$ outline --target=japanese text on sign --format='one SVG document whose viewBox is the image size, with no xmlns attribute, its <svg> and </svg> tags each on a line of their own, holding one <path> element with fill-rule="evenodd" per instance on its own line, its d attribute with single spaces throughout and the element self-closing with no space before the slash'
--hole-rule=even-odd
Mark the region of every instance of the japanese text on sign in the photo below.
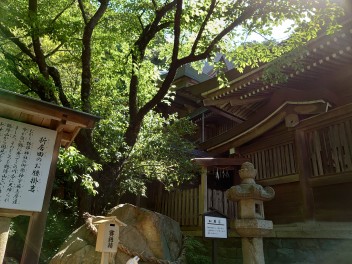
<svg viewBox="0 0 352 264">
<path fill-rule="evenodd" d="M 205 230 L 203 231 L 205 232 L 204 236 L 210 238 L 227 238 L 227 220 L 226 218 L 218 217 L 205 216 L 204 219 Z"/>
<path fill-rule="evenodd" d="M 56 131 L 34 126 L 6 119 L 0 117 L 0 208 L 23 210 L 30 211 L 41 211 L 48 176 L 51 162 L 56 135 Z"/>
</svg>

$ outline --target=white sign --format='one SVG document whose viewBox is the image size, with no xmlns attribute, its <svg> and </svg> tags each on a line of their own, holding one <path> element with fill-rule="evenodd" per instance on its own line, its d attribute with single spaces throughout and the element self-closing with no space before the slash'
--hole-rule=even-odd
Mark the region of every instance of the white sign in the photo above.
<svg viewBox="0 0 352 264">
<path fill-rule="evenodd" d="M 117 248 L 119 240 L 119 228 L 117 224 L 118 223 L 110 222 L 105 222 L 107 223 L 99 224 L 98 229 L 97 241 L 96 246 L 96 251 L 105 252 L 117 252 Z"/>
<path fill-rule="evenodd" d="M 205 231 L 204 237 L 211 238 L 227 238 L 227 219 L 222 217 L 218 217 L 204 216 L 204 222 L 205 228 L 204 233 Z"/>
<path fill-rule="evenodd" d="M 56 138 L 56 131 L 51 130 L 6 119 L 0 117 L 0 208 L 15 209 L 20 210 L 41 212 L 50 167 L 52 159 L 53 150 Z"/>
</svg>

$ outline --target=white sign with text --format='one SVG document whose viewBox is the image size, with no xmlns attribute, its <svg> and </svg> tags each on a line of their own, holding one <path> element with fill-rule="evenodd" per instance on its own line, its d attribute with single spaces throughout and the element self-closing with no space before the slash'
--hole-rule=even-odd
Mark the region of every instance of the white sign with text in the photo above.
<svg viewBox="0 0 352 264">
<path fill-rule="evenodd" d="M 19 122 L 13 121 L 8 119 L 0 118 L 0 208 L 12 209 L 39 212 L 41 211 L 54 148 L 56 137 L 56 131 Z"/>
<path fill-rule="evenodd" d="M 227 219 L 222 217 L 216 217 L 208 216 L 204 216 L 204 224 L 205 228 L 204 233 L 205 231 L 204 237 L 209 238 L 227 238 Z"/>
</svg>

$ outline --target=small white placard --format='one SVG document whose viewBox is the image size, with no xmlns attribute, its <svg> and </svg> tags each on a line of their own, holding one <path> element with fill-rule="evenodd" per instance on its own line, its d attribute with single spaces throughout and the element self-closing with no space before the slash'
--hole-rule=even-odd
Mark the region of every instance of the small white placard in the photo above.
<svg viewBox="0 0 352 264">
<path fill-rule="evenodd" d="M 217 217 L 205 216 L 204 219 L 205 230 L 203 231 L 205 232 L 204 237 L 211 238 L 227 238 L 227 219 L 222 217 Z"/>
<path fill-rule="evenodd" d="M 96 246 L 96 251 L 105 252 L 117 252 L 117 248 L 119 240 L 119 228 L 117 224 L 118 223 L 110 222 L 106 222 L 108 223 L 99 224 L 98 229 L 97 241 Z"/>
<path fill-rule="evenodd" d="M 14 209 L 19 210 L 39 212 L 41 211 L 46 188 L 47 181 L 53 154 L 53 150 L 56 138 L 56 131 L 6 119 L 0 117 L 0 208 Z"/>
</svg>

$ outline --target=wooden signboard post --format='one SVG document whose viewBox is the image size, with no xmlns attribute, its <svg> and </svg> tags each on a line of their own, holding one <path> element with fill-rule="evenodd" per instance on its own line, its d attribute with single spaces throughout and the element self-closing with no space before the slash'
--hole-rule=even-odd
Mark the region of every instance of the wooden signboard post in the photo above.
<svg viewBox="0 0 352 264">
<path fill-rule="evenodd" d="M 116 253 L 118 249 L 119 237 L 119 228 L 127 225 L 120 221 L 114 216 L 112 217 L 106 217 L 101 220 L 95 221 L 94 224 L 98 224 L 98 231 L 96 245 L 96 251 L 102 252 L 101 264 L 109 264 L 109 253 Z"/>
<path fill-rule="evenodd" d="M 11 218 L 20 215 L 30 216 L 26 239 L 21 261 L 22 264 L 35 264 L 39 261 L 45 226 L 55 175 L 56 165 L 60 146 L 68 148 L 82 127 L 92 129 L 99 118 L 95 116 L 76 111 L 0 89 L 0 231 L 0 263 L 2 263 L 5 252 Z"/>
<path fill-rule="evenodd" d="M 38 212 L 42 210 L 43 201 L 48 177 L 52 159 L 57 132 L 55 131 L 2 118 L 0 118 L 0 208 Z"/>
<path fill-rule="evenodd" d="M 216 264 L 217 262 L 217 242 L 216 244 L 217 239 L 227 239 L 228 237 L 228 221 L 227 217 L 223 214 L 216 210 L 211 210 L 213 211 L 205 212 L 203 215 L 203 237 L 206 238 L 210 238 L 212 241 L 212 264 Z"/>
</svg>

